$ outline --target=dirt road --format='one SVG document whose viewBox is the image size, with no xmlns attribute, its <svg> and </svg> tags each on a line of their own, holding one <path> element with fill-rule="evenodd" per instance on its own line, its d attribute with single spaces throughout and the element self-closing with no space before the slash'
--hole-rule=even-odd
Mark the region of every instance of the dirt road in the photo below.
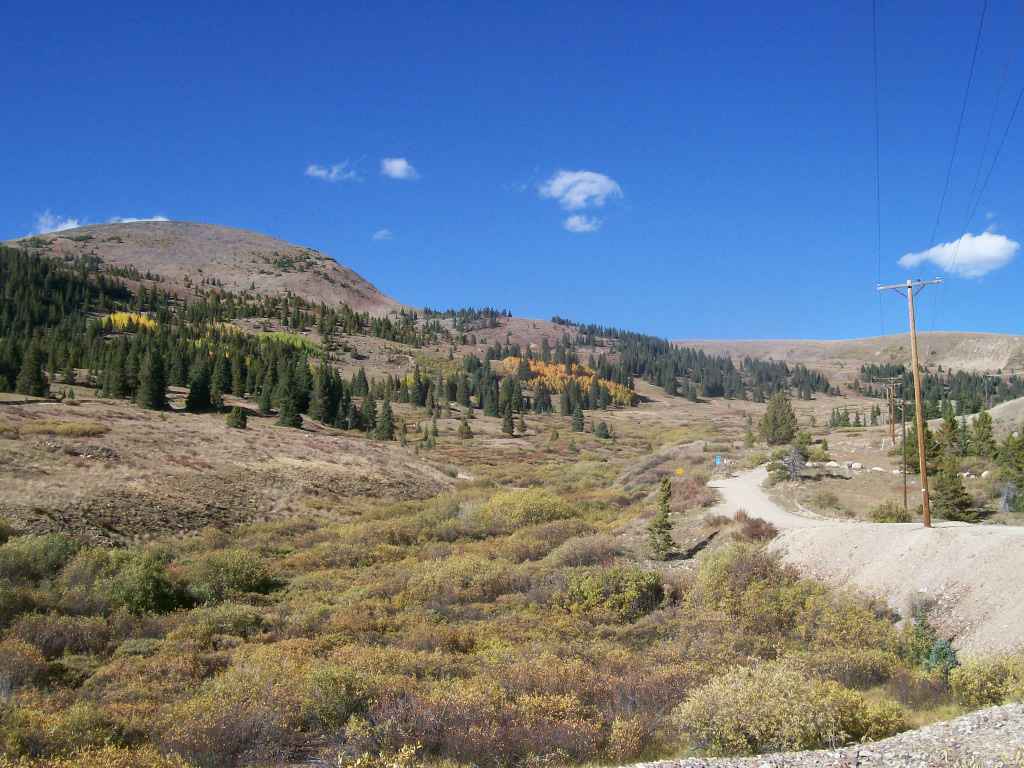
<svg viewBox="0 0 1024 768">
<path fill-rule="evenodd" d="M 788 511 L 778 505 L 765 493 L 762 486 L 767 477 L 767 470 L 762 466 L 725 479 L 711 481 L 709 485 L 718 490 L 722 497 L 722 501 L 709 510 L 709 514 L 719 514 L 731 517 L 740 509 L 745 510 L 750 516 L 763 519 L 771 523 L 780 531 L 796 528 L 806 528 L 833 524 L 837 521 L 824 518 L 799 515 Z"/>
</svg>

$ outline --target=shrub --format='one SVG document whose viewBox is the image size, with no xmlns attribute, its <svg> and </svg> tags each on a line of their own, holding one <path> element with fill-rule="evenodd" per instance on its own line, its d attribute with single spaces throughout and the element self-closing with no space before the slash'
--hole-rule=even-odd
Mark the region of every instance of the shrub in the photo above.
<svg viewBox="0 0 1024 768">
<path fill-rule="evenodd" d="M 840 647 L 840 648 L 816 650 L 794 656 L 787 657 L 797 668 L 813 677 L 833 680 L 847 687 L 865 689 L 884 683 L 890 679 L 897 669 L 898 659 L 894 652 L 875 648 L 862 648 Z"/>
<path fill-rule="evenodd" d="M 15 583 L 37 582 L 42 579 L 54 576 L 73 556 L 77 550 L 77 544 L 71 539 L 60 534 L 45 534 L 43 535 L 28 535 L 12 538 L 0 546 L 0 578 L 5 578 Z"/>
<path fill-rule="evenodd" d="M 172 583 L 167 574 L 166 567 L 167 558 L 159 552 L 147 552 L 135 551 L 127 554 L 114 577 L 109 581 L 108 592 L 112 604 L 136 615 L 152 612 L 168 612 L 187 602 L 182 590 Z"/>
<path fill-rule="evenodd" d="M 6 627 L 20 614 L 27 613 L 35 608 L 35 602 L 29 588 L 22 586 L 15 586 L 6 581 L 0 580 L 0 628 Z"/>
<path fill-rule="evenodd" d="M 834 747 L 852 740 L 883 738 L 905 728 L 901 710 L 891 702 L 873 706 L 860 694 L 831 681 L 816 680 L 783 663 L 773 661 L 754 668 L 738 668 L 714 679 L 697 689 L 673 713 L 674 722 L 700 747 L 715 755 L 743 754 Z"/>
<path fill-rule="evenodd" d="M 949 676 L 950 689 L 956 701 L 964 707 L 973 709 L 1001 704 L 1012 698 L 1018 699 L 1024 696 L 1024 657 L 1012 656 L 981 661 L 971 661 L 950 671 Z"/>
<path fill-rule="evenodd" d="M 225 417 L 226 425 L 231 428 L 241 429 L 243 430 L 247 428 L 247 415 L 245 410 L 237 406 L 233 406 Z"/>
<path fill-rule="evenodd" d="M 644 571 L 634 568 L 599 569 L 571 575 L 562 600 L 571 612 L 587 614 L 595 620 L 622 623 L 630 623 L 657 609 L 665 598 L 665 592 L 660 575 L 652 571 Z"/>
<path fill-rule="evenodd" d="M 942 705 L 948 703 L 950 694 L 946 678 L 941 672 L 937 671 L 928 672 L 917 669 L 910 670 L 898 667 L 893 674 L 886 688 L 888 694 L 901 703 L 917 709 L 932 709 Z"/>
<path fill-rule="evenodd" d="M 183 623 L 168 635 L 168 640 L 182 641 L 204 647 L 210 646 L 218 636 L 230 636 L 247 638 L 259 632 L 264 627 L 264 620 L 259 610 L 251 606 L 226 603 L 214 606 L 199 608 L 189 611 Z"/>
<path fill-rule="evenodd" d="M 51 758 L 42 763 L 37 763 L 35 768 L 191 768 L 186 762 L 176 755 L 164 755 L 152 747 L 131 748 L 119 746 L 103 746 L 81 750 L 68 757 Z M 0 768 L 26 768 L 23 763 L 11 762 L 0 756 Z"/>
<path fill-rule="evenodd" d="M 889 500 L 877 506 L 870 512 L 870 519 L 876 523 L 904 523 L 913 522 L 913 518 L 909 510 L 904 510 L 903 506 L 895 501 Z"/>
<path fill-rule="evenodd" d="M 778 535 L 778 530 L 773 524 L 760 518 L 749 517 L 745 511 L 740 510 L 735 513 L 735 521 L 741 526 L 737 534 L 739 537 L 748 541 L 756 542 L 765 541 L 772 539 Z"/>
<path fill-rule="evenodd" d="M 579 567 L 597 565 L 608 565 L 623 552 L 622 546 L 618 540 L 611 536 L 603 534 L 576 537 L 563 543 L 555 549 L 547 556 L 546 561 L 556 568 L 567 567 Z"/>
<path fill-rule="evenodd" d="M 110 639 L 110 632 L 105 621 L 98 617 L 83 617 L 63 616 L 55 614 L 32 614 L 23 616 L 14 623 L 9 631 L 9 636 L 33 645 L 37 648 L 48 658 L 55 658 L 67 653 L 100 653 L 105 649 Z"/>
<path fill-rule="evenodd" d="M 504 594 L 523 590 L 528 587 L 528 578 L 514 569 L 511 563 L 475 555 L 458 555 L 421 564 L 409 580 L 405 592 L 414 602 L 461 603 L 491 602 Z"/>
<path fill-rule="evenodd" d="M 48 419 L 24 422 L 18 427 L 21 435 L 40 434 L 68 437 L 90 437 L 103 435 L 110 431 L 109 427 L 98 422 L 89 420 L 75 421 Z"/>
<path fill-rule="evenodd" d="M 481 516 L 486 519 L 504 523 L 510 527 L 514 528 L 568 518 L 574 515 L 573 509 L 562 498 L 547 490 L 537 487 L 533 488 L 502 491 L 493 495 L 481 511 Z"/>
<path fill-rule="evenodd" d="M 257 554 L 241 549 L 231 549 L 205 555 L 189 568 L 190 590 L 198 601 L 206 603 L 220 602 L 233 595 L 248 593 L 267 593 L 277 586 L 275 579 L 271 576 L 264 562 Z"/>
<path fill-rule="evenodd" d="M 642 755 L 651 735 L 650 725 L 646 723 L 642 717 L 635 716 L 630 718 L 616 717 L 612 722 L 605 751 L 608 758 L 613 761 L 622 762 L 634 760 Z"/>
<path fill-rule="evenodd" d="M 47 668 L 46 660 L 35 646 L 18 639 L 0 640 L 0 699 L 8 698 L 16 688 L 35 684 L 43 681 Z"/>
</svg>

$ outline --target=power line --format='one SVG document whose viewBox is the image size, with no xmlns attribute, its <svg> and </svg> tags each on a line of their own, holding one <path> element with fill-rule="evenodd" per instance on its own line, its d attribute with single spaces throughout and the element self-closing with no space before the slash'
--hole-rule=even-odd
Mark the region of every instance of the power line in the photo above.
<svg viewBox="0 0 1024 768">
<path fill-rule="evenodd" d="M 876 182 L 875 186 L 876 198 L 876 245 L 877 265 L 876 284 L 881 284 L 881 214 L 880 191 L 880 125 L 879 92 L 878 41 L 877 6 L 877 0 L 872 0 L 872 33 L 874 97 L 875 158 Z M 883 304 L 880 292 L 878 296 L 879 309 L 880 335 L 885 336 Z"/>
<path fill-rule="evenodd" d="M 976 62 L 983 30 L 985 17 L 987 13 L 988 0 L 984 0 L 970 65 L 968 78 L 956 131 L 954 143 L 940 200 L 938 211 L 928 243 L 929 247 L 935 243 L 935 239 L 941 219 L 954 165 L 959 143 L 975 69 Z"/>
<path fill-rule="evenodd" d="M 1019 93 L 1008 121 L 985 178 L 972 207 L 969 213 L 969 220 L 972 219 L 983 196 L 1005 143 L 1024 96 L 1024 87 Z"/>
</svg>

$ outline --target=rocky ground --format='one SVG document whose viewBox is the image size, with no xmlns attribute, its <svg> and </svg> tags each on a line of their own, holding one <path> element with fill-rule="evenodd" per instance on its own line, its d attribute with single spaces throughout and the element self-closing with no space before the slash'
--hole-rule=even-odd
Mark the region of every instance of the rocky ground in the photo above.
<svg viewBox="0 0 1024 768">
<path fill-rule="evenodd" d="M 1024 705 L 1016 704 L 982 710 L 947 722 L 939 723 L 914 731 L 910 731 L 882 741 L 838 749 L 767 755 L 748 758 L 730 758 L 716 759 L 694 758 L 639 764 L 634 768 L 879 768 L 1017 768 L 1024 766 Z"/>
</svg>

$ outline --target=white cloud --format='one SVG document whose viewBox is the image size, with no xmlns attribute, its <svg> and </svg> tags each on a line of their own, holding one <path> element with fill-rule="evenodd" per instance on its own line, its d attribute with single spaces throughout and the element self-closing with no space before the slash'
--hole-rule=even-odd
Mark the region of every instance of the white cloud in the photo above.
<svg viewBox="0 0 1024 768">
<path fill-rule="evenodd" d="M 618 183 L 606 175 L 591 171 L 574 171 L 560 170 L 547 181 L 540 186 L 539 192 L 542 197 L 557 199 L 565 210 L 578 210 L 593 206 L 602 207 L 608 198 L 622 197 L 622 190 Z"/>
<path fill-rule="evenodd" d="M 954 241 L 937 245 L 925 251 L 905 254 L 899 261 L 900 266 L 909 269 L 929 261 L 949 273 L 969 278 L 976 278 L 1007 265 L 1015 256 L 1020 247 L 1019 243 L 999 234 L 987 231 L 975 236 L 968 232 Z"/>
<path fill-rule="evenodd" d="M 373 233 L 372 238 L 373 240 L 378 241 L 389 240 L 393 239 L 393 235 L 392 231 L 386 228 L 382 228 Z"/>
<path fill-rule="evenodd" d="M 108 223 L 126 223 L 149 222 L 166 222 L 170 220 L 166 217 L 161 215 L 153 215 L 155 216 L 142 218 L 130 217 L 113 217 L 108 219 Z"/>
<path fill-rule="evenodd" d="M 316 164 L 312 164 L 308 165 L 305 171 L 305 175 L 309 177 L 316 178 L 333 183 L 339 181 L 356 181 L 360 180 L 358 173 L 350 167 L 349 162 L 346 161 L 341 163 L 337 163 L 327 167 Z"/>
<path fill-rule="evenodd" d="M 566 230 L 575 233 L 586 233 L 593 232 L 600 228 L 602 222 L 599 218 L 582 215 L 570 215 L 565 221 L 563 225 Z"/>
<path fill-rule="evenodd" d="M 45 212 L 37 214 L 33 234 L 44 234 L 62 231 L 79 227 L 84 224 L 79 219 L 70 217 L 61 217 L 53 213 L 48 208 Z"/>
<path fill-rule="evenodd" d="M 408 180 L 417 178 L 418 174 L 415 168 L 404 158 L 383 158 L 381 161 L 381 173 L 386 176 L 395 179 Z"/>
</svg>

